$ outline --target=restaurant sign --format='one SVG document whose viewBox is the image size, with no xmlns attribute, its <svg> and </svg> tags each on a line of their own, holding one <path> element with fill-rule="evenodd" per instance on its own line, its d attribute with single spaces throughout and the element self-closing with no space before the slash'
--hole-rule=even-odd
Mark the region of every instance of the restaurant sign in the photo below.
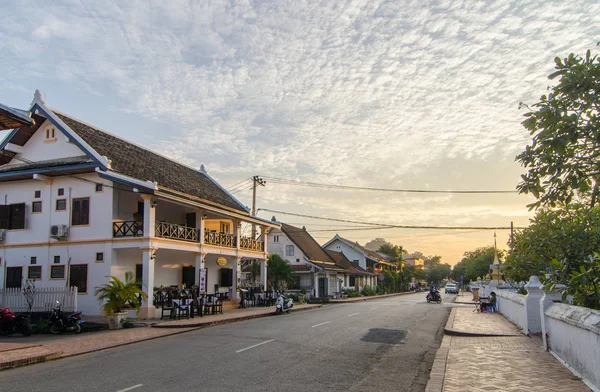
<svg viewBox="0 0 600 392">
<path fill-rule="evenodd" d="M 217 257 L 216 263 L 220 266 L 225 266 L 227 263 L 227 259 L 224 257 L 219 257 L 218 259 Z"/>
</svg>

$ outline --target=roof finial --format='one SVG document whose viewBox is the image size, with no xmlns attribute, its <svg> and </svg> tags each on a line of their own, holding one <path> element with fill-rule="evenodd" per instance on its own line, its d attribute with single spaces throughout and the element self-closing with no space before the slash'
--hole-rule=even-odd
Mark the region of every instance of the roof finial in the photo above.
<svg viewBox="0 0 600 392">
<path fill-rule="evenodd" d="M 271 219 L 271 221 L 276 222 L 276 217 L 273 215 Z"/>
<path fill-rule="evenodd" d="M 34 98 L 31 104 L 32 106 L 36 103 L 45 104 L 45 102 L 40 91 L 37 88 L 34 94 Z"/>
<path fill-rule="evenodd" d="M 201 164 L 200 171 L 201 173 L 206 174 L 207 174 L 207 172 L 205 168 L 204 164 Z"/>
</svg>

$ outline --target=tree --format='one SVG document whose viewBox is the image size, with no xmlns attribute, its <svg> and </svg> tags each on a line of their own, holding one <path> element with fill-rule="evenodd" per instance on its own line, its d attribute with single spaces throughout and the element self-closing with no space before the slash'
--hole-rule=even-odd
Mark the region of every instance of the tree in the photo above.
<svg viewBox="0 0 600 392">
<path fill-rule="evenodd" d="M 288 262 L 276 254 L 272 254 L 268 256 L 267 273 L 267 277 L 270 282 L 272 287 L 276 290 L 293 283 L 295 276 L 295 274 Z"/>
<path fill-rule="evenodd" d="M 566 276 L 576 269 L 591 255 L 600 249 L 600 207 L 591 208 L 581 204 L 572 204 L 561 209 L 542 209 L 531 219 L 529 227 L 514 233 L 511 247 L 505 265 L 504 274 L 507 279 L 514 282 L 527 281 L 531 275 L 537 275 L 544 274 L 550 267 L 553 259 L 563 262 Z"/>
<path fill-rule="evenodd" d="M 559 79 L 558 84 L 552 88 L 548 95 L 542 95 L 539 102 L 531 106 L 523 105 L 529 109 L 522 124 L 533 136 L 533 141 L 516 159 L 528 170 L 517 187 L 519 193 L 531 193 L 539 200 L 529 205 L 530 209 L 545 206 L 567 205 L 573 200 L 579 199 L 593 207 L 598 203 L 600 170 L 600 132 L 598 127 L 600 120 L 600 60 L 588 50 L 584 58 L 572 53 L 565 59 L 555 58 L 555 72 L 549 75 L 550 80 Z"/>
<path fill-rule="evenodd" d="M 475 249 L 476 250 L 465 252 L 463 257 L 460 262 L 455 265 L 451 274 L 452 279 L 457 281 L 460 280 L 460 274 L 464 275 L 464 282 L 467 283 L 470 281 L 475 280 L 479 277 L 483 277 L 489 273 L 490 267 L 489 267 L 494 261 L 494 247 L 489 246 Z M 503 252 L 497 251 L 500 258 Z"/>
<path fill-rule="evenodd" d="M 429 270 L 427 274 L 427 281 L 434 284 L 439 286 L 442 281 L 446 278 L 450 277 L 451 272 L 452 268 L 449 264 L 446 263 L 442 264 L 437 264 L 432 266 Z"/>
<path fill-rule="evenodd" d="M 364 247 L 372 251 L 377 251 L 382 245 L 387 244 L 391 244 L 383 238 L 378 237 L 368 242 L 364 245 Z"/>
<path fill-rule="evenodd" d="M 440 265 L 442 257 L 438 255 L 433 255 L 435 256 L 430 256 L 424 257 L 424 266 L 426 269 L 430 269 L 437 265 Z"/>
<path fill-rule="evenodd" d="M 109 315 L 122 312 L 127 307 L 133 308 L 139 311 L 141 304 L 140 298 L 144 300 L 148 298 L 138 285 L 131 271 L 125 272 L 125 280 L 123 281 L 116 277 L 110 275 L 110 282 L 95 289 L 95 295 L 102 305 L 101 308 Z"/>
</svg>

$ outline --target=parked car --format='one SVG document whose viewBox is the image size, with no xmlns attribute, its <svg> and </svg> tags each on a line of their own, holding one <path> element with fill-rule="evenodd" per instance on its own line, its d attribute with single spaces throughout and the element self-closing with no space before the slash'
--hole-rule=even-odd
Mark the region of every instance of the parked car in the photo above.
<svg viewBox="0 0 600 392">
<path fill-rule="evenodd" d="M 458 294 L 458 285 L 455 283 L 448 283 L 445 287 L 445 293 L 449 293 Z"/>
</svg>

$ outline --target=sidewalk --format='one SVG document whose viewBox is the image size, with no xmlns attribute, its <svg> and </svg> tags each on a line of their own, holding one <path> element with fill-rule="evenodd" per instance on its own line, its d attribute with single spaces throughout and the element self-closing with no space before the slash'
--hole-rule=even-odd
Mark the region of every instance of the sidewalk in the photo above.
<svg viewBox="0 0 600 392">
<path fill-rule="evenodd" d="M 531 338 L 524 335 L 499 313 L 481 313 L 473 312 L 474 306 L 459 306 L 453 308 L 445 328 L 445 335 L 436 355 L 426 392 L 481 391 L 542 391 L 546 392 L 563 391 L 591 391 L 588 387 L 561 364 L 549 353 L 543 350 L 539 338 Z"/>
<path fill-rule="evenodd" d="M 107 349 L 143 341 L 186 332 L 196 329 L 274 315 L 274 308 L 253 308 L 229 310 L 222 314 L 171 321 L 149 320 L 143 323 L 149 326 L 117 330 L 85 333 L 77 335 L 66 333 L 50 340 L 48 335 L 33 335 L 27 338 L 14 336 L 15 342 L 0 342 L 0 370 L 12 368 L 59 358 L 64 358 Z M 294 305 L 293 312 L 320 308 L 321 305 L 306 305 Z"/>
</svg>

